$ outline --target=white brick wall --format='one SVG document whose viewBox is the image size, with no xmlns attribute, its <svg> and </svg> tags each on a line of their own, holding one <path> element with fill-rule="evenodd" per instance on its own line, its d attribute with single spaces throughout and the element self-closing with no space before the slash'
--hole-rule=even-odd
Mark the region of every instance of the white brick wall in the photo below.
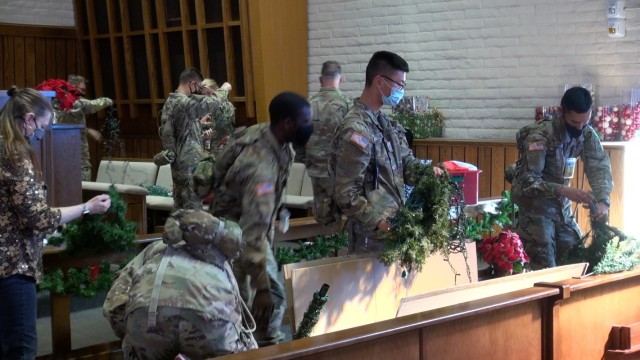
<svg viewBox="0 0 640 360">
<path fill-rule="evenodd" d="M 309 93 L 315 93 L 319 88 L 318 79 L 321 63 L 329 59 L 342 62 L 346 78 L 343 89 L 353 96 L 359 96 L 364 84 L 364 70 L 371 55 L 378 50 L 395 51 L 408 61 L 411 70 L 407 77 L 407 95 L 428 95 L 449 119 L 445 131 L 445 137 L 475 139 L 513 139 L 517 129 L 533 121 L 535 105 L 558 105 L 565 84 L 591 83 L 596 85 L 596 103 L 601 104 L 621 103 L 631 87 L 640 87 L 640 10 L 627 9 L 627 31 L 625 39 L 612 39 L 607 36 L 604 0 L 396 0 L 309 0 Z"/>
<path fill-rule="evenodd" d="M 73 0 L 0 0 L 0 23 L 21 24 L 49 26 L 75 26 L 73 4 Z"/>
</svg>

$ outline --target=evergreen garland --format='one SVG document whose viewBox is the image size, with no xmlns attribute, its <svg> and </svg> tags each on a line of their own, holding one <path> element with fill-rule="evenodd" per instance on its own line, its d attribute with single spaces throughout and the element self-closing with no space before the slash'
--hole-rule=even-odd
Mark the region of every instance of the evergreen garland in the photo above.
<svg viewBox="0 0 640 360">
<path fill-rule="evenodd" d="M 307 260 L 307 261 L 325 258 L 343 248 L 348 247 L 348 236 L 346 232 L 325 236 L 316 236 L 312 242 L 305 242 L 299 241 L 299 247 L 297 248 L 280 246 L 276 249 L 275 258 L 280 268 L 283 264 L 295 263 Z"/>
<path fill-rule="evenodd" d="M 127 209 L 127 205 L 116 190 L 112 184 L 109 189 L 109 194 L 111 198 L 111 206 L 105 214 L 98 214 L 87 216 L 73 221 L 67 224 L 62 231 L 60 237 L 51 237 L 48 244 L 60 246 L 63 242 L 67 245 L 66 253 L 70 256 L 82 256 L 100 254 L 107 252 L 123 252 L 133 248 L 137 224 L 125 219 Z"/>
<path fill-rule="evenodd" d="M 427 257 L 436 252 L 440 252 L 447 256 L 450 236 L 450 205 L 453 190 L 448 172 L 441 176 L 436 176 L 432 166 L 416 162 L 410 165 L 409 170 L 418 181 L 406 202 L 394 215 L 390 220 L 392 229 L 381 236 L 384 246 L 379 258 L 386 266 L 399 261 L 401 265 L 409 271 L 420 271 Z"/>
<path fill-rule="evenodd" d="M 326 284 L 323 284 L 320 290 L 315 292 L 311 301 L 306 311 L 305 312 L 296 332 L 293 336 L 293 340 L 309 337 L 315 325 L 317 324 L 321 310 L 328 300 L 327 292 L 330 286 Z"/>
<path fill-rule="evenodd" d="M 592 216 L 591 221 L 591 230 L 558 261 L 559 265 L 585 262 L 589 262 L 589 268 L 597 274 L 612 273 L 632 269 L 640 263 L 640 244 L 634 239 L 630 239 L 620 230 L 603 222 L 595 220 Z M 592 202 L 590 205 L 590 210 L 592 214 L 596 211 L 596 204 Z M 589 236 L 591 232 L 591 243 L 587 246 L 586 241 Z"/>
<path fill-rule="evenodd" d="M 113 252 L 124 252 L 134 249 L 134 241 L 136 234 L 136 223 L 125 220 L 126 210 L 126 204 L 112 184 L 108 191 L 111 198 L 111 205 L 108 211 L 104 214 L 91 215 L 71 222 L 63 229 L 60 236 L 48 238 L 48 244 L 61 246 L 65 242 L 67 246 L 65 253 L 68 257 L 81 257 Z M 119 266 L 103 260 L 100 265 L 70 268 L 65 272 L 59 268 L 53 269 L 45 272 L 42 280 L 38 286 L 38 290 L 50 290 L 51 292 L 89 297 L 95 296 L 98 291 L 109 289 L 113 281 L 115 272 L 132 258 L 134 254 L 129 254 L 128 259 Z"/>
<path fill-rule="evenodd" d="M 164 187 L 156 185 L 150 185 L 145 187 L 148 191 L 150 195 L 154 196 L 171 197 L 171 191 L 167 189 Z"/>
<path fill-rule="evenodd" d="M 116 145 L 119 143 L 120 127 L 119 128 L 120 122 L 116 115 L 117 109 L 112 106 L 107 108 L 106 112 L 107 116 L 101 131 L 103 138 L 103 146 L 104 152 L 107 157 L 113 157 L 116 149 Z"/>
<path fill-rule="evenodd" d="M 625 241 L 618 239 L 614 239 L 608 243 L 603 258 L 593 269 L 595 274 L 601 274 L 614 273 L 633 269 L 640 264 L 640 241 L 629 238 Z"/>
</svg>

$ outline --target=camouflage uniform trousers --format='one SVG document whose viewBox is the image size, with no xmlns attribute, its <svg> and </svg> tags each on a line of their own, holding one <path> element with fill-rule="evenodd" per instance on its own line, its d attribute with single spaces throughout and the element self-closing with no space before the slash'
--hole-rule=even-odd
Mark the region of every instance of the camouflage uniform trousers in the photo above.
<svg viewBox="0 0 640 360">
<path fill-rule="evenodd" d="M 82 181 L 92 181 L 92 166 L 90 160 L 90 156 L 88 140 L 88 132 L 86 128 L 82 128 L 81 131 L 81 141 L 82 139 L 81 148 L 81 161 Z"/>
<path fill-rule="evenodd" d="M 516 230 L 524 244 L 526 252 L 531 259 L 531 268 L 535 270 L 556 266 L 557 260 L 561 258 L 572 246 L 580 241 L 581 237 L 581 232 L 572 216 L 565 222 L 550 219 L 540 215 L 524 211 L 521 208 L 519 215 L 519 222 Z"/>
<path fill-rule="evenodd" d="M 283 340 L 284 336 L 280 330 L 286 307 L 286 300 L 284 287 L 278 276 L 278 267 L 271 249 L 269 246 L 266 256 L 266 269 L 270 282 L 270 291 L 274 305 L 274 309 L 272 314 L 266 332 L 258 327 L 253 335 L 260 346 L 275 344 Z M 255 295 L 255 290 L 251 288 L 249 276 L 242 268 L 239 261 L 234 262 L 233 271 L 239 286 L 240 293 L 243 300 L 251 307 L 252 302 Z"/>
<path fill-rule="evenodd" d="M 167 307 L 158 307 L 156 327 L 148 328 L 148 307 L 141 307 L 128 314 L 126 335 L 122 344 L 123 356 L 125 360 L 162 359 L 174 359 L 179 353 L 185 355 L 192 360 L 204 359 L 258 348 L 256 342 L 251 338 L 250 333 L 245 333 L 235 325 L 227 321 L 219 319 L 211 319 L 209 315 L 196 310 Z"/>
<path fill-rule="evenodd" d="M 187 169 L 181 172 L 178 170 L 174 172 L 172 167 L 173 189 L 174 210 L 183 209 L 188 209 L 199 210 L 203 208 L 202 200 L 195 191 L 193 181 L 193 177 L 191 173 L 192 169 Z"/>
<path fill-rule="evenodd" d="M 374 230 L 370 229 L 365 229 L 362 224 L 352 219 L 348 219 L 346 226 L 349 237 L 349 252 L 357 254 L 377 254 L 382 252 L 384 244 L 383 241 L 377 238 L 378 233 Z"/>
</svg>

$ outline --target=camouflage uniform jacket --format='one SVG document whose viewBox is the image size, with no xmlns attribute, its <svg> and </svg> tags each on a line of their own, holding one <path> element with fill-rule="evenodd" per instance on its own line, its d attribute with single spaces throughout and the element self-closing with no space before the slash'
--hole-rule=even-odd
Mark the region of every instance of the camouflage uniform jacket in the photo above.
<svg viewBox="0 0 640 360">
<path fill-rule="evenodd" d="M 332 149 L 329 167 L 335 177 L 335 190 L 334 197 L 343 214 L 361 224 L 366 229 L 374 230 L 379 222 L 388 218 L 405 202 L 405 183 L 412 184 L 416 182 L 411 179 L 408 165 L 419 160 L 414 157 L 406 141 L 404 128 L 395 120 L 391 120 L 381 111 L 377 114 L 373 113 L 357 100 L 343 122 L 337 129 L 331 145 Z"/>
<path fill-rule="evenodd" d="M 210 96 L 187 95 L 177 92 L 170 94 L 162 109 L 161 122 L 161 136 L 163 149 L 174 154 L 176 160 L 172 165 L 172 169 L 179 168 L 192 168 L 203 157 L 202 136 L 202 126 L 199 121 L 202 116 L 197 116 L 200 114 L 206 114 L 210 112 L 209 109 L 221 106 L 218 97 Z"/>
<path fill-rule="evenodd" d="M 266 254 L 273 241 L 276 216 L 283 200 L 287 178 L 293 161 L 294 153 L 290 144 L 280 144 L 269 128 L 269 124 L 257 124 L 249 128 L 246 133 L 225 147 L 215 165 L 214 174 L 215 179 L 214 190 L 215 196 L 211 208 L 211 214 L 238 222 L 241 227 L 245 244 L 240 254 L 240 265 L 251 278 L 251 284 L 254 289 L 270 289 L 270 283 L 266 270 Z M 233 163 L 225 163 L 227 158 L 233 158 Z"/>
<path fill-rule="evenodd" d="M 337 127 L 342 121 L 348 112 L 353 100 L 346 94 L 338 89 L 331 87 L 322 87 L 318 93 L 309 99 L 311 106 L 313 116 L 312 120 L 314 128 L 313 133 L 301 154 L 298 154 L 305 164 L 308 172 L 311 177 L 329 177 L 327 165 L 331 149 L 331 141 Z"/>
<path fill-rule="evenodd" d="M 561 187 L 569 184 L 570 180 L 564 178 L 564 171 L 567 158 L 581 157 L 584 164 L 584 170 L 596 199 L 608 201 L 613 187 L 610 159 L 604 150 L 597 135 L 591 126 L 586 126 L 579 138 L 572 138 L 566 131 L 563 118 L 559 117 L 552 120 L 546 120 L 526 126 L 518 131 L 516 137 L 519 154 L 512 192 L 513 200 L 520 206 L 528 211 L 537 213 L 553 220 L 559 220 L 566 221 L 570 216 L 570 200 L 559 195 Z"/>
<path fill-rule="evenodd" d="M 113 105 L 113 101 L 106 97 L 91 100 L 81 97 L 74 102 L 73 110 L 65 111 L 56 111 L 56 123 L 83 125 L 86 127 L 81 130 L 81 139 L 82 143 L 81 154 L 81 158 L 84 164 L 90 164 L 90 156 L 87 136 L 86 119 L 86 115 L 93 114 L 108 107 Z"/>
<path fill-rule="evenodd" d="M 240 329 L 242 320 L 242 306 L 236 281 L 226 257 L 214 247 L 196 246 L 187 244 L 174 249 L 164 274 L 158 300 L 158 307 L 169 307 L 194 310 L 203 313 L 208 319 L 225 321 Z M 103 306 L 103 313 L 117 336 L 123 338 L 125 334 L 127 314 L 139 308 L 149 306 L 158 268 L 168 246 L 160 240 L 149 246 L 139 254 L 124 268 L 120 271 L 109 292 Z M 194 250 L 208 249 L 207 253 L 197 257 L 193 256 Z"/>
<path fill-rule="evenodd" d="M 219 102 L 209 102 L 207 107 L 198 107 L 199 112 L 197 115 L 199 119 L 207 114 L 211 114 L 212 123 L 211 126 L 203 129 L 204 130 L 211 128 L 213 132 L 208 151 L 215 154 L 219 151 L 226 142 L 233 131 L 235 108 L 232 103 L 228 100 L 228 91 L 221 89 L 217 89 L 214 94 L 209 96 L 216 98 Z"/>
<path fill-rule="evenodd" d="M 61 212 L 48 206 L 46 202 L 46 187 L 43 181 L 38 181 L 35 175 L 33 165 L 30 160 L 21 160 L 15 167 L 10 164 L 5 148 L 4 139 L 0 137 L 0 278 L 5 278 L 17 274 L 28 276 L 40 281 L 41 275 L 41 258 L 44 238 L 47 233 L 51 233 L 60 225 L 61 217 Z M 29 157 L 25 150 L 23 156 Z"/>
</svg>

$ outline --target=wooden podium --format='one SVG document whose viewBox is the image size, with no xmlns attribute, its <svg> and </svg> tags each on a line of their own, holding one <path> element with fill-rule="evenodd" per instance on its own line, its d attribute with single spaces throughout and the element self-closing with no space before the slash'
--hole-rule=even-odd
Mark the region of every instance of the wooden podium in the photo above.
<svg viewBox="0 0 640 360">
<path fill-rule="evenodd" d="M 44 138 L 39 141 L 34 139 L 31 143 L 36 155 L 37 160 L 43 172 L 44 179 L 47 186 L 47 202 L 50 206 L 57 207 L 76 205 L 82 203 L 81 144 L 81 136 L 80 132 L 84 125 L 68 125 L 54 124 L 46 130 Z"/>
</svg>

